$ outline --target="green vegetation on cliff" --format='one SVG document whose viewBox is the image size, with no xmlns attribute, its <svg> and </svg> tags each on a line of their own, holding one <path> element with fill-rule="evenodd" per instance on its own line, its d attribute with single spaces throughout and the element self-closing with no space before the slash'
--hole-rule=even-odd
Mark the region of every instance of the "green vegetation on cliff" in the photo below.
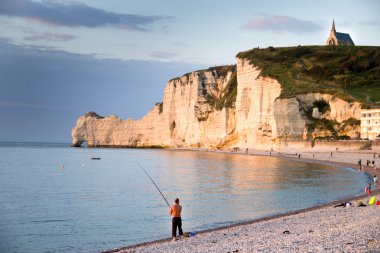
<svg viewBox="0 0 380 253">
<path fill-rule="evenodd" d="M 298 94 L 305 94 L 311 92 L 317 92 L 330 94 L 348 101 L 358 101 L 366 103 L 380 102 L 380 47 L 358 46 L 298 46 L 298 47 L 255 49 L 239 53 L 236 57 L 248 59 L 254 65 L 262 69 L 261 75 L 274 78 L 279 81 L 283 88 L 280 97 L 285 98 L 293 97 Z"/>
<path fill-rule="evenodd" d="M 212 71 L 213 75 L 219 78 L 221 77 L 225 78 L 230 71 L 231 75 L 228 82 L 224 88 L 218 96 L 213 95 L 206 92 L 206 90 L 203 90 L 205 96 L 208 103 L 214 106 L 216 110 L 221 110 L 224 108 L 233 108 L 236 101 L 237 91 L 237 70 L 236 65 L 228 65 L 222 66 L 212 67 L 208 69 L 202 71 Z"/>
<path fill-rule="evenodd" d="M 217 110 L 221 110 L 223 108 L 231 108 L 233 107 L 235 102 L 236 102 L 237 90 L 237 74 L 236 69 L 232 74 L 230 79 L 223 91 L 222 96 L 214 99 L 215 101 L 215 107 Z"/>
<path fill-rule="evenodd" d="M 201 70 L 202 71 L 212 71 L 214 75 L 215 72 L 216 73 L 218 77 L 226 77 L 229 71 L 230 72 L 235 72 L 236 70 L 236 65 L 224 65 L 222 66 L 218 66 L 207 68 L 209 69 Z"/>
</svg>

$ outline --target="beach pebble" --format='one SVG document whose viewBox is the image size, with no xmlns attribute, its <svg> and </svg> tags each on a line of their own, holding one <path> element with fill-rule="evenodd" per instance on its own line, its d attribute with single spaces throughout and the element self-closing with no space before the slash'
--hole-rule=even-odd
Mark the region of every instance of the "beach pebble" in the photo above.
<svg viewBox="0 0 380 253">
<path fill-rule="evenodd" d="M 219 230 L 207 233 L 202 233 L 198 236 L 172 243 L 168 242 L 155 243 L 123 251 L 118 251 L 124 253 L 133 250 L 137 253 L 148 252 L 166 253 L 175 252 L 194 253 L 209 252 L 237 252 L 241 253 L 256 252 L 380 252 L 380 206 L 374 206 L 358 207 L 354 205 L 349 208 L 335 208 L 331 206 L 321 208 L 303 213 L 288 216 L 245 225 L 237 226 L 232 229 Z M 287 235 L 279 237 L 279 234 Z"/>
</svg>

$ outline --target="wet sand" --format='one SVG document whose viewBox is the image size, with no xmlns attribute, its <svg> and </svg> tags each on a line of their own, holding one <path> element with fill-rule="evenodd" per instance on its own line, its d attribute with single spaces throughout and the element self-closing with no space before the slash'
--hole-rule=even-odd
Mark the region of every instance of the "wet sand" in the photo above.
<svg viewBox="0 0 380 253">
<path fill-rule="evenodd" d="M 270 151 L 253 151 L 249 154 L 264 155 L 268 155 L 271 153 L 271 155 L 285 158 L 295 160 L 325 164 L 336 166 L 347 167 L 352 168 L 367 174 L 371 176 L 371 179 L 375 175 L 380 176 L 380 158 L 377 157 L 380 153 L 369 151 L 340 151 L 318 150 L 302 150 L 298 151 L 291 149 L 283 149 L 283 150 L 271 152 Z M 371 163 L 367 167 L 366 162 L 368 159 L 370 162 L 375 161 L 375 167 L 373 167 Z M 358 163 L 359 159 L 361 159 L 361 163 L 362 165 L 360 170 Z M 300 155 L 300 158 L 297 156 Z"/>
<path fill-rule="evenodd" d="M 363 195 L 341 200 L 323 205 L 256 220 L 251 221 L 211 230 L 200 232 L 196 236 L 173 242 L 169 238 L 113 250 L 108 252 L 132 253 L 143 252 L 246 252 L 380 252 L 380 205 L 367 205 L 369 197 L 364 194 Z M 291 149 L 283 149 L 276 151 L 264 151 L 248 150 L 248 155 L 268 155 L 277 156 L 289 159 L 348 167 L 359 170 L 357 163 L 361 158 L 363 166 L 361 172 L 372 176 L 380 170 L 366 165 L 366 160 L 373 160 L 374 152 L 364 151 L 303 150 L 296 152 Z M 370 194 L 380 200 L 380 191 L 377 189 Z M 352 207 L 335 206 L 345 202 L 352 202 Z M 359 207 L 360 202 L 368 206 Z M 379 157 L 375 164 L 380 165 Z"/>
</svg>

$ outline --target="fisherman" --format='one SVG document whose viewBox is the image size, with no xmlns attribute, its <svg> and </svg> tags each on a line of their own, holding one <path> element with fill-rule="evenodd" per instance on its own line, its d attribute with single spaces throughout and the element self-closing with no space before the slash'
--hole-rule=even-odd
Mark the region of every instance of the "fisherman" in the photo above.
<svg viewBox="0 0 380 253">
<path fill-rule="evenodd" d="M 178 227 L 180 239 L 181 238 L 183 237 L 182 222 L 181 215 L 182 207 L 183 206 L 179 205 L 179 199 L 177 198 L 176 197 L 174 201 L 175 203 L 170 207 L 169 216 L 170 214 L 173 218 L 172 219 L 172 240 L 175 241 L 176 239 L 176 233 L 177 227 Z"/>
</svg>

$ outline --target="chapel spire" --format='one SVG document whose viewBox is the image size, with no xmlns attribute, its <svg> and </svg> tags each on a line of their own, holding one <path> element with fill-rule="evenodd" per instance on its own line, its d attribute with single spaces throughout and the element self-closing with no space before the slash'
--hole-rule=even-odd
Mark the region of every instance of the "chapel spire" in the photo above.
<svg viewBox="0 0 380 253">
<path fill-rule="evenodd" d="M 333 32 L 336 32 L 334 18 L 333 20 L 331 31 Z"/>
</svg>

